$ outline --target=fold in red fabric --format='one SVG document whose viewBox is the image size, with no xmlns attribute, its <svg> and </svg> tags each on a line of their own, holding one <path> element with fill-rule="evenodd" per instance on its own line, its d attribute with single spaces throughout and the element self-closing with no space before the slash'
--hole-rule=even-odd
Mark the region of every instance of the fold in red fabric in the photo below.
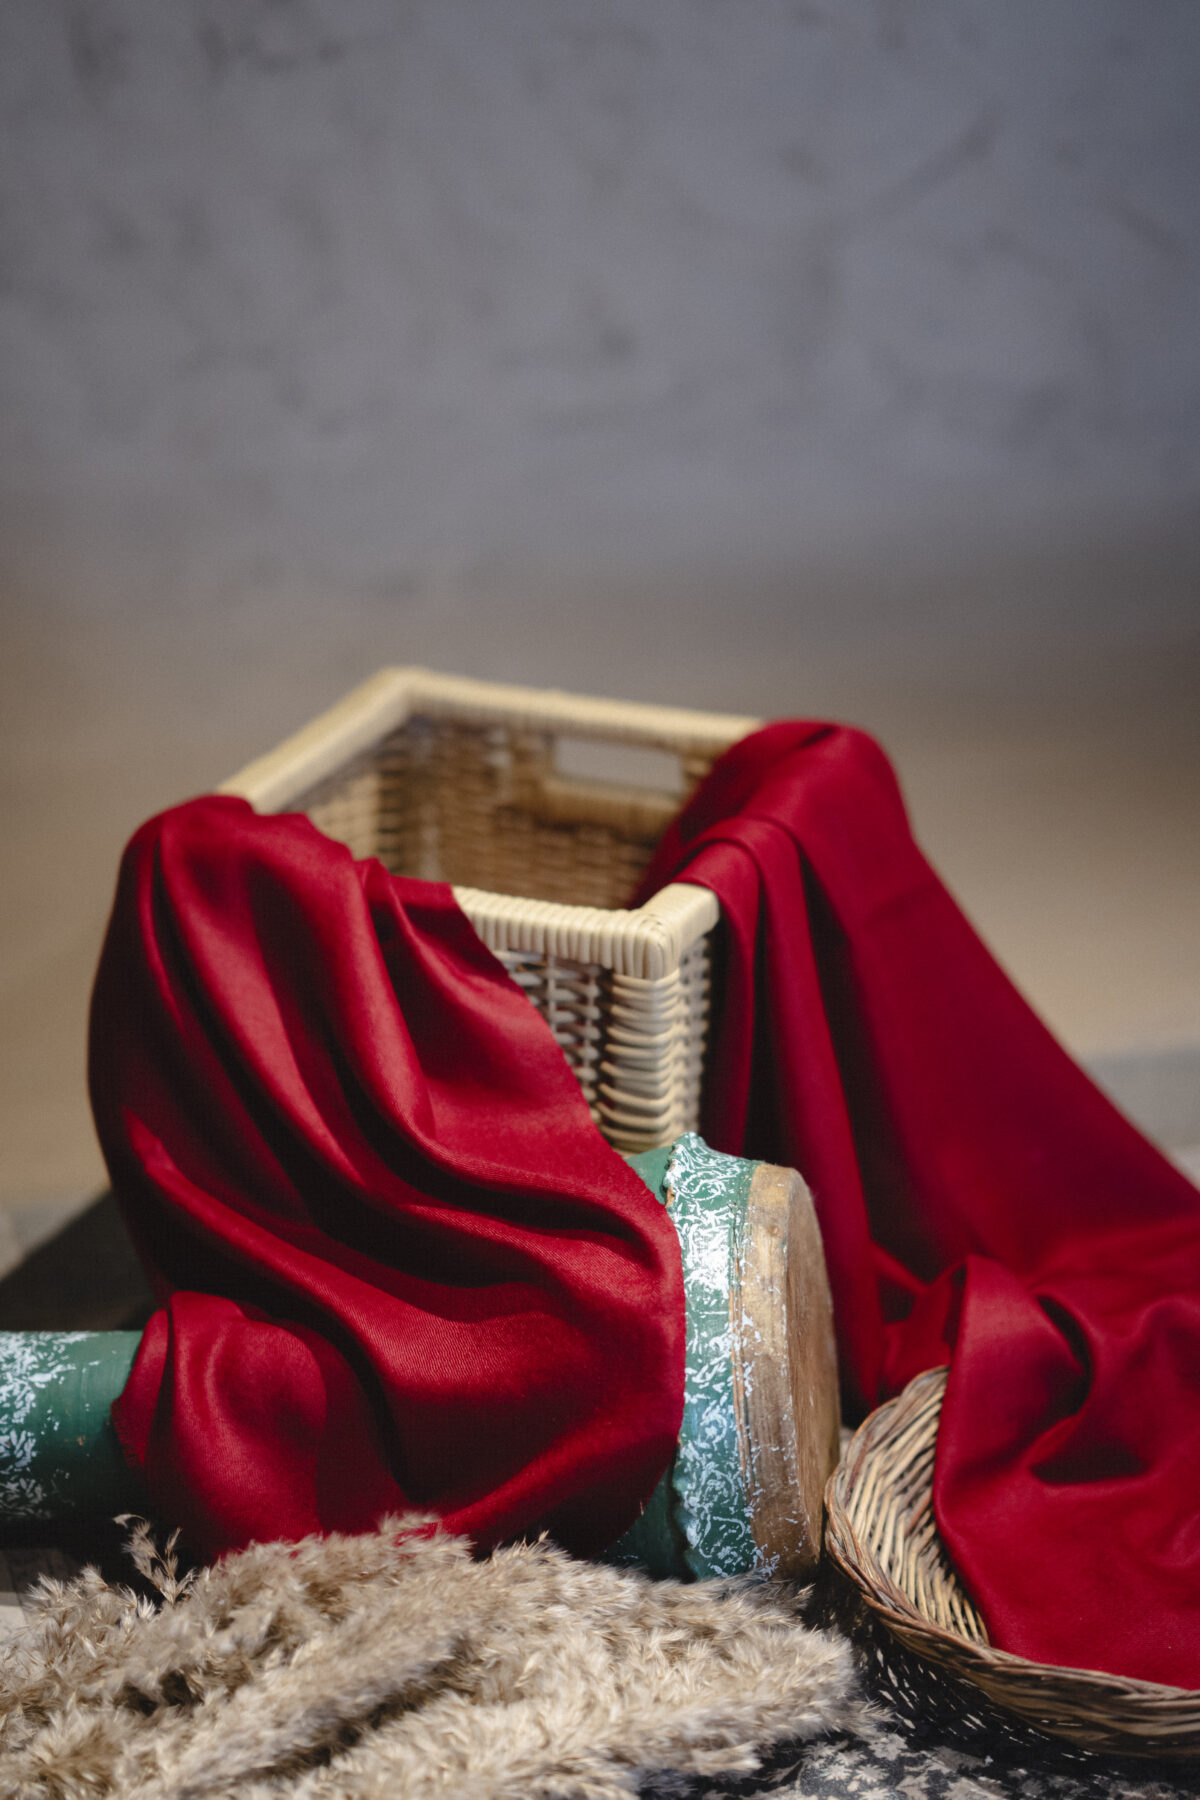
<svg viewBox="0 0 1200 1800">
<path fill-rule="evenodd" d="M 914 844 L 894 774 L 879 747 L 853 729 L 805 723 L 768 726 L 729 751 L 663 839 L 642 894 L 675 877 L 712 888 L 724 913 L 725 963 L 705 1105 L 705 1135 L 717 1148 L 797 1166 L 813 1187 L 833 1288 L 843 1374 L 851 1407 L 868 1408 L 926 1367 L 951 1364 L 935 1462 L 934 1503 L 940 1530 L 998 1646 L 1034 1659 L 1200 1688 L 1200 1193 L 1117 1112 L 1049 1035 L 984 947 Z"/>
<path fill-rule="evenodd" d="M 388 1510 L 425 1509 L 484 1546 L 543 1526 L 570 1549 L 593 1553 L 620 1536 L 654 1486 L 674 1447 L 683 1401 L 683 1293 L 677 1237 L 662 1207 L 598 1132 L 550 1029 L 481 943 L 443 885 L 391 878 L 377 862 L 360 863 L 298 815 L 261 819 L 241 800 L 208 797 L 172 810 L 142 827 L 126 851 L 93 999 L 89 1072 L 95 1118 L 117 1196 L 164 1304 L 151 1321 L 113 1419 L 155 1505 L 209 1555 L 257 1539 L 370 1528 Z"/>
</svg>

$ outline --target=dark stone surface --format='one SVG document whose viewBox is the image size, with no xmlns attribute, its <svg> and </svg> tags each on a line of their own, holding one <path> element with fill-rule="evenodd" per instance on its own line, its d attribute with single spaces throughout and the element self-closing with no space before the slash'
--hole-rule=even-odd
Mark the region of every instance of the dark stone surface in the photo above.
<svg viewBox="0 0 1200 1800">
<path fill-rule="evenodd" d="M 112 1195 L 107 1192 L 0 1281 L 0 1331 L 141 1329 L 153 1309 L 153 1297 Z"/>
</svg>

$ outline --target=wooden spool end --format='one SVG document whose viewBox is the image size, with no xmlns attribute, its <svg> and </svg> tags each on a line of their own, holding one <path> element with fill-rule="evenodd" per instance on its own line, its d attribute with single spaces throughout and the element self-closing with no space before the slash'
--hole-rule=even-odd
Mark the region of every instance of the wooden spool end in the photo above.
<svg viewBox="0 0 1200 1800">
<path fill-rule="evenodd" d="M 824 1489 L 838 1460 L 840 1410 L 832 1305 L 818 1223 L 809 1189 L 795 1170 L 761 1163 L 755 1170 L 749 1190 L 739 1279 L 730 1294 L 734 1382 L 739 1449 L 754 1535 L 764 1566 L 785 1577 L 807 1579 L 814 1571 L 821 1552 Z"/>
</svg>

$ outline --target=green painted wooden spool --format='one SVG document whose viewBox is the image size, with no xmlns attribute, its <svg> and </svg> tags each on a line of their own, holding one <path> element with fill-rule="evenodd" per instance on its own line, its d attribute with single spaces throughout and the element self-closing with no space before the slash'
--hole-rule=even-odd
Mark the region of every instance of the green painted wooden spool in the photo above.
<svg viewBox="0 0 1200 1800">
<path fill-rule="evenodd" d="M 687 1311 L 687 1356 L 684 1416 L 676 1455 L 638 1521 L 608 1554 L 614 1562 L 642 1565 L 658 1576 L 700 1577 L 758 1571 L 801 1577 L 811 1572 L 820 1550 L 823 1488 L 836 1460 L 838 1415 L 831 1309 L 819 1234 L 808 1192 L 795 1172 L 719 1154 L 690 1133 L 670 1147 L 628 1159 L 670 1211 L 681 1241 Z M 0 1333 L 0 1519 L 44 1519 L 138 1509 L 146 1504 L 114 1433 L 108 1409 L 125 1384 L 140 1339 L 136 1332 Z"/>
<path fill-rule="evenodd" d="M 0 1332 L 0 1519 L 53 1519 L 78 1514 L 109 1514 L 145 1506 L 136 1477 L 123 1456 L 110 1416 L 110 1405 L 124 1387 L 140 1340 L 139 1332 Z"/>
<path fill-rule="evenodd" d="M 671 1212 L 681 1243 L 687 1315 L 685 1407 L 676 1454 L 640 1518 L 608 1554 L 608 1560 L 644 1566 L 656 1575 L 701 1578 L 755 1571 L 795 1578 L 810 1576 L 820 1555 L 824 1488 L 838 1457 L 839 1405 L 831 1303 L 818 1225 L 809 1192 L 795 1171 L 717 1153 L 690 1133 L 669 1147 L 628 1158 Z"/>
</svg>

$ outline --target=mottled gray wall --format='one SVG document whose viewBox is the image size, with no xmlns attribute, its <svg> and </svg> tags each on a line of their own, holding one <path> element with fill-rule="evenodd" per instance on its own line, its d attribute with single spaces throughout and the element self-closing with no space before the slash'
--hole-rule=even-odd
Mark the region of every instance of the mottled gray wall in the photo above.
<svg viewBox="0 0 1200 1800">
<path fill-rule="evenodd" d="M 1200 438 L 1200 7 L 1185 0 L 184 0 L 4 0 L 0 8 L 0 582 L 8 649 L 1 678 L 11 872 L 1 922 L 13 1115 L 32 1120 L 30 1167 L 75 1129 L 77 1099 L 44 1100 L 82 1030 L 83 1000 L 119 841 L 144 812 L 217 779 L 385 659 L 752 711 L 842 711 L 876 727 L 899 752 L 922 828 L 1019 971 L 1078 1042 L 1123 1044 L 1121 1008 L 1084 1020 L 1124 931 L 1176 942 L 1200 895 L 1200 852 L 1174 848 L 1196 795 Z M 1099 900 L 1074 999 L 1058 933 L 1028 948 L 1018 879 L 1037 794 L 1050 795 L 1044 833 Z M 1140 1032 L 1177 1040 L 1200 1028 L 1200 987 L 1166 955 Z M 1070 838 L 1097 773 L 1125 810 L 1096 816 L 1090 847 L 1126 835 L 1110 859 Z M 1129 772 L 1119 746 L 1150 733 L 1158 760 Z M 1025 761 L 987 758 L 1020 738 Z"/>
<path fill-rule="evenodd" d="M 109 564 L 162 607 L 236 612 L 243 599 L 298 585 L 402 612 L 432 585 L 458 586 L 481 564 L 619 565 L 627 574 L 718 559 L 725 571 L 846 567 L 865 577 L 929 533 L 1113 534 L 1192 503 L 1199 478 L 1200 10 L 1185 0 L 838 0 L 828 5 L 744 0 L 7 0 L 3 10 L 4 508 L 36 571 L 57 539 L 56 584 L 99 601 Z M 1094 604 L 1116 619 L 1135 596 L 1099 591 Z M 1149 599 L 1175 617 L 1179 594 Z"/>
</svg>

